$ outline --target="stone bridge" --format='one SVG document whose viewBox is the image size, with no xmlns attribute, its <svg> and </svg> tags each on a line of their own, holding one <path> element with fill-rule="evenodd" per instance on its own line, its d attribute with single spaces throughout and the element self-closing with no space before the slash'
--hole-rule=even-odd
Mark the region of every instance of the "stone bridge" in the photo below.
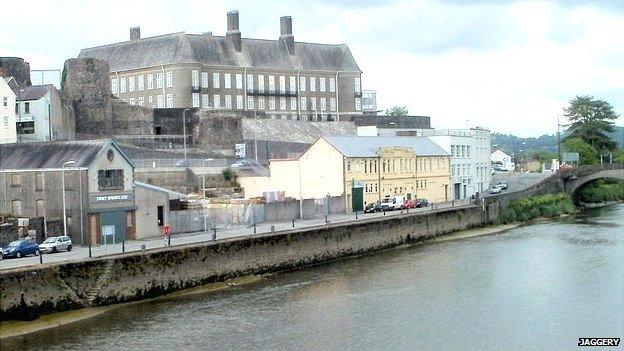
<svg viewBox="0 0 624 351">
<path fill-rule="evenodd" d="M 564 183 L 564 189 L 567 193 L 572 194 L 578 189 L 588 183 L 600 179 L 605 179 L 624 180 L 624 164 L 618 163 L 611 164 L 595 165 L 580 166 L 569 171 L 563 172 L 561 173 L 561 177 Z"/>
</svg>

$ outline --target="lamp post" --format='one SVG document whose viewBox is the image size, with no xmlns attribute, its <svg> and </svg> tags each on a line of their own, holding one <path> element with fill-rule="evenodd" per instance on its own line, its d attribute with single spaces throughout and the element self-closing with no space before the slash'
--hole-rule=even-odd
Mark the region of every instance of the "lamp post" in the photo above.
<svg viewBox="0 0 624 351">
<path fill-rule="evenodd" d="M 62 172 L 62 194 L 63 216 L 63 220 L 64 236 L 67 236 L 67 230 L 66 209 L 65 178 L 64 173 L 65 167 L 76 163 L 72 160 L 65 162 L 62 165 L 61 174 Z"/>
<path fill-rule="evenodd" d="M 185 124 L 186 118 L 186 113 L 189 109 L 188 108 L 183 110 L 183 136 L 184 154 L 184 158 L 186 161 L 187 157 L 187 149 L 186 132 L 186 128 Z"/>
</svg>

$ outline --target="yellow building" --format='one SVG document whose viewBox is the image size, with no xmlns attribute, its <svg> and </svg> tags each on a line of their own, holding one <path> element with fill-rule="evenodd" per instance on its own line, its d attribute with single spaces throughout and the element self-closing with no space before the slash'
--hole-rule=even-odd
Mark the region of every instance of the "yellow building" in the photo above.
<svg viewBox="0 0 624 351">
<path fill-rule="evenodd" d="M 345 207 L 349 210 L 361 210 L 365 204 L 380 200 L 387 196 L 403 196 L 407 199 L 416 198 L 426 198 L 431 202 L 449 201 L 452 197 L 450 186 L 450 155 L 427 137 L 321 137 L 298 159 L 270 160 L 270 177 L 240 177 L 239 182 L 244 189 L 246 198 L 261 196 L 264 191 L 284 191 L 286 196 L 298 199 L 320 199 L 328 196 L 345 196 Z"/>
</svg>

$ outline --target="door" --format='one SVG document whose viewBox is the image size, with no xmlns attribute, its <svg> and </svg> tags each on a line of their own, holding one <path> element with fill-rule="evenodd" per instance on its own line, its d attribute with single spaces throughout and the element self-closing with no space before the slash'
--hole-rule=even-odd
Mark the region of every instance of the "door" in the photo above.
<svg viewBox="0 0 624 351">
<path fill-rule="evenodd" d="M 356 187 L 352 188 L 352 210 L 355 211 L 363 211 L 363 189 L 365 188 L 360 187 L 354 188 Z"/>
<path fill-rule="evenodd" d="M 461 187 L 460 189 L 461 184 L 459 183 L 455 183 L 454 186 L 454 197 L 456 200 L 460 199 Z"/>
<path fill-rule="evenodd" d="M 100 213 L 101 226 L 102 230 L 103 242 L 110 243 L 117 243 L 126 240 L 126 229 L 127 225 L 126 220 L 126 211 L 112 211 L 110 212 L 104 212 Z"/>
<path fill-rule="evenodd" d="M 467 185 L 463 185 L 463 194 L 462 198 L 466 198 L 467 196 Z"/>
<path fill-rule="evenodd" d="M 164 225 L 164 206 L 157 206 L 157 225 L 160 227 Z"/>
</svg>

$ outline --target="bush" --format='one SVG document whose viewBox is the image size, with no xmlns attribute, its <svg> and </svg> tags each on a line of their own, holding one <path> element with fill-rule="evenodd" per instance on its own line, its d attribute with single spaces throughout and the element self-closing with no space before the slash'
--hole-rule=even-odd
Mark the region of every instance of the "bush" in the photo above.
<svg viewBox="0 0 624 351">
<path fill-rule="evenodd" d="M 607 181 L 599 180 L 581 189 L 577 195 L 577 199 L 581 202 L 592 203 L 596 203 L 608 201 L 624 201 L 624 182 L 620 181 L 615 182 L 613 181 Z"/>
<path fill-rule="evenodd" d="M 565 213 L 574 213 L 575 207 L 570 197 L 567 194 L 561 193 L 559 194 L 550 194 L 533 197 L 514 200 L 508 206 L 499 213 L 498 221 L 502 223 L 509 223 L 518 221 L 523 222 L 529 221 L 540 216 L 549 217 L 555 217 Z"/>
</svg>

